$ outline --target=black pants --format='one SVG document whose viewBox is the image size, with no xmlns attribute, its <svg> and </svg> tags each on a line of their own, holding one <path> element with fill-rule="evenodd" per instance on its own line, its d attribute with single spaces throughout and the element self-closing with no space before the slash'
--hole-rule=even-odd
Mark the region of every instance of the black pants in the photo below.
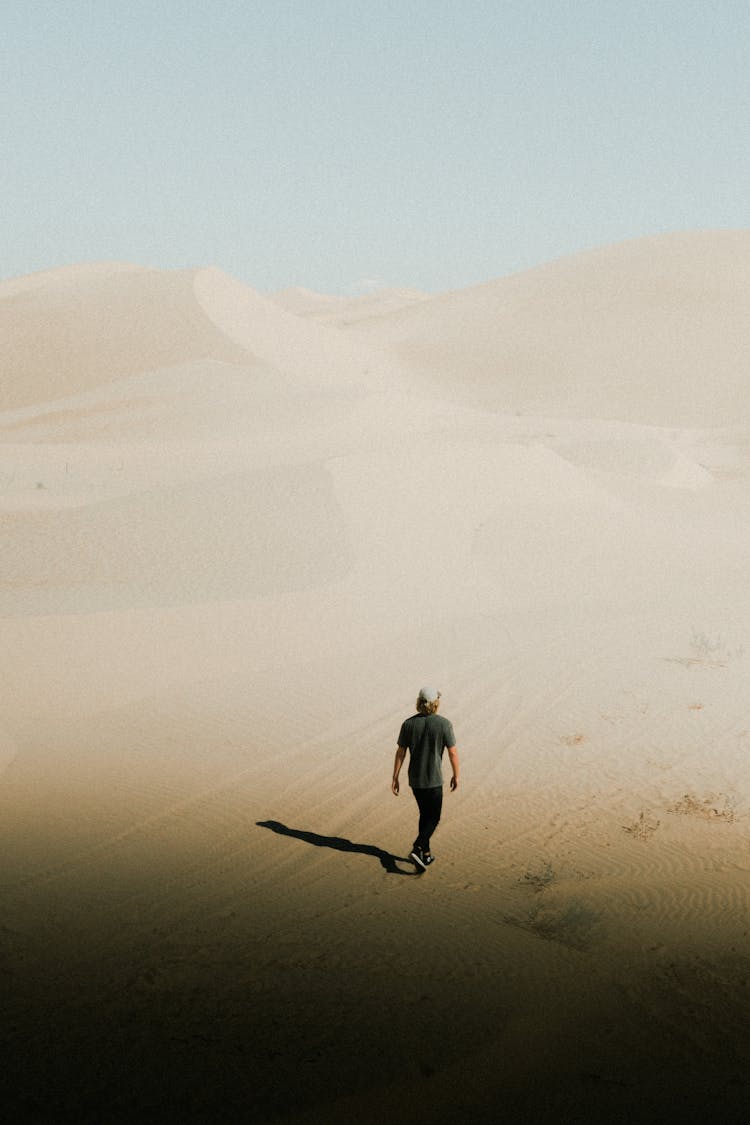
<svg viewBox="0 0 750 1125">
<path fill-rule="evenodd" d="M 413 793 L 418 805 L 420 814 L 419 819 L 418 835 L 414 845 L 420 847 L 424 852 L 429 853 L 431 836 L 437 827 L 441 817 L 443 794 L 442 786 L 427 788 L 413 788 Z"/>
</svg>

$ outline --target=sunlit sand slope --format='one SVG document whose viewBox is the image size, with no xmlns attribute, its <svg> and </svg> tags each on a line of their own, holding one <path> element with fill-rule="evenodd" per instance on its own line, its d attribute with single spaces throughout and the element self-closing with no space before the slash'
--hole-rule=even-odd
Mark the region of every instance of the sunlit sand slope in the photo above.
<svg viewBox="0 0 750 1125">
<path fill-rule="evenodd" d="M 731 424 L 748 403 L 748 369 L 750 362 L 750 231 L 692 233 L 639 240 L 571 257 L 501 280 L 438 298 L 351 326 L 361 339 L 377 339 L 437 387 L 461 390 L 463 401 L 479 401 L 498 410 L 624 420 L 650 424 L 711 426 Z"/>
</svg>

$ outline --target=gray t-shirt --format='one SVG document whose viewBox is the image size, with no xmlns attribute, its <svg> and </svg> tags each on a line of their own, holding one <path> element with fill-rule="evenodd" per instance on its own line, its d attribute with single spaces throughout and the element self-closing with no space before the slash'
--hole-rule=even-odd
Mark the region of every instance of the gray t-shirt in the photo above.
<svg viewBox="0 0 750 1125">
<path fill-rule="evenodd" d="M 444 749 L 455 746 L 455 738 L 452 725 L 448 719 L 437 714 L 427 715 L 415 714 L 403 722 L 398 739 L 398 746 L 410 751 L 408 774 L 409 785 L 413 788 L 431 788 L 443 785 L 441 762 Z"/>
</svg>

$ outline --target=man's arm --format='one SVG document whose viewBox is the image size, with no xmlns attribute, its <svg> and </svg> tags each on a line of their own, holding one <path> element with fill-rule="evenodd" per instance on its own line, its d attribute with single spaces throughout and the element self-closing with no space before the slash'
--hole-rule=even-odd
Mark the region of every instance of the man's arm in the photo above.
<svg viewBox="0 0 750 1125">
<path fill-rule="evenodd" d="M 451 791 L 455 791 L 458 787 L 459 783 L 460 767 L 459 763 L 457 746 L 447 748 L 447 750 L 453 774 L 450 783 L 450 787 Z"/>
<path fill-rule="evenodd" d="M 395 757 L 391 787 L 393 794 L 399 796 L 399 775 L 406 753 L 406 748 L 398 746 Z"/>
</svg>

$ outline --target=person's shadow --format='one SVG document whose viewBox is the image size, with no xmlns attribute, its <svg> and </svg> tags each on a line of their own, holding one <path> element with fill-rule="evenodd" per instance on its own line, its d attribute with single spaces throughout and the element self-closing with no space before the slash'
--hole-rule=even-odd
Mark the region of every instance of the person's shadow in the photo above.
<svg viewBox="0 0 750 1125">
<path fill-rule="evenodd" d="M 356 843 L 344 838 L 332 836 L 326 836 L 307 831 L 290 828 L 282 823 L 274 820 L 256 822 L 257 826 L 266 828 L 278 834 L 292 837 L 317 847 L 324 847 L 339 851 L 355 853 L 376 857 L 386 872 L 401 875 L 418 875 L 416 870 L 404 871 L 397 866 L 398 862 L 411 862 L 405 857 L 399 857 L 385 851 L 373 845 Z"/>
</svg>

